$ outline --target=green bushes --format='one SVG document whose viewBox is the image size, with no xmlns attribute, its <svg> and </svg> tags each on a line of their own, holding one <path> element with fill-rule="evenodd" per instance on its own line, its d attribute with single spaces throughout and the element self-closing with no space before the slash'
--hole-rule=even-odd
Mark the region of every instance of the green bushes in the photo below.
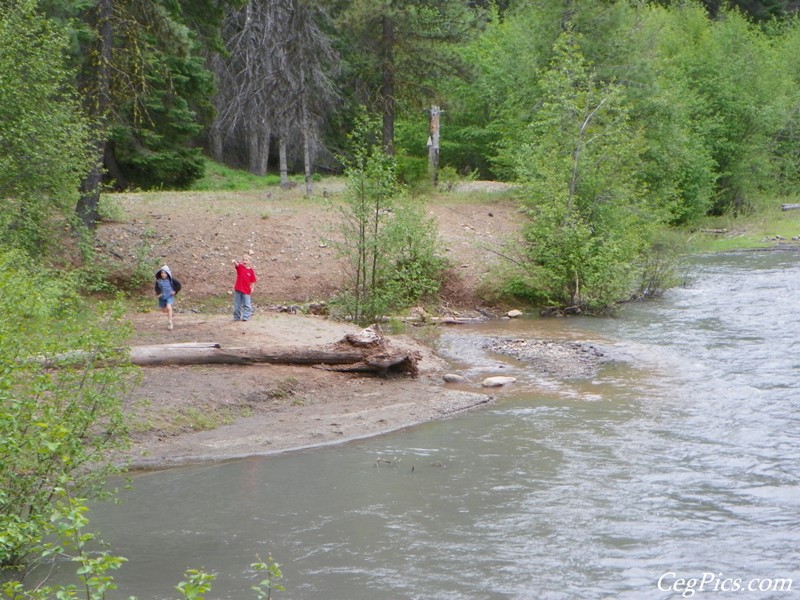
<svg viewBox="0 0 800 600">
<path fill-rule="evenodd" d="M 348 266 L 346 290 L 335 302 L 339 312 L 361 323 L 369 323 L 391 311 L 402 309 L 438 292 L 440 277 L 445 265 L 438 255 L 437 229 L 435 223 L 425 216 L 421 208 L 402 194 L 402 190 L 397 181 L 397 168 L 395 160 L 370 141 L 380 137 L 374 135 L 375 123 L 363 118 L 350 138 L 353 147 L 351 157 L 346 159 L 347 190 L 342 211 L 341 241 L 336 244 L 339 254 L 345 258 Z"/>
<path fill-rule="evenodd" d="M 89 170 L 92 159 L 89 143 L 89 124 L 82 114 L 74 87 L 69 84 L 69 74 L 62 60 L 69 40 L 59 25 L 36 14 L 36 2 L 4 3 L 0 16 L 0 146 L 0 247 L 23 249 L 33 256 L 41 256 L 57 244 L 57 236 L 53 236 L 54 227 L 62 228 L 65 220 L 73 216 L 79 182 Z"/>
<path fill-rule="evenodd" d="M 632 122 L 620 87 L 599 80 L 580 52 L 577 35 L 568 30 L 556 43 L 554 59 L 541 78 L 542 96 L 538 106 L 533 109 L 531 121 L 519 137 L 519 142 L 506 150 L 508 164 L 513 165 L 518 180 L 524 182 L 521 198 L 529 220 L 524 226 L 519 268 L 523 272 L 513 276 L 509 288 L 525 298 L 536 302 L 596 312 L 605 311 L 632 292 L 636 275 L 635 264 L 648 248 L 653 227 L 658 221 L 656 213 L 646 205 L 644 188 L 637 175 L 643 144 Z"/>
<path fill-rule="evenodd" d="M 0 253 L 0 418 L 0 566 L 20 565 L 46 534 L 53 532 L 51 517 L 54 502 L 66 492 L 83 495 L 98 491 L 109 473 L 117 470 L 110 464 L 110 455 L 127 444 L 126 429 L 121 410 L 121 399 L 136 372 L 124 366 L 127 356 L 124 341 L 129 331 L 120 323 L 120 311 L 115 307 L 88 309 L 78 295 L 71 281 L 37 267 L 21 253 Z"/>
</svg>

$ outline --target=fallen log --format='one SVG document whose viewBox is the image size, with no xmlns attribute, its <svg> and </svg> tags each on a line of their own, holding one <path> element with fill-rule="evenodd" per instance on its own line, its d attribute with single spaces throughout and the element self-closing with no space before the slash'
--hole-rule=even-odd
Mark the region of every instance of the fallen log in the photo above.
<svg viewBox="0 0 800 600">
<path fill-rule="evenodd" d="M 781 207 L 783 211 L 786 211 L 796 209 L 800 209 L 800 203 L 790 203 L 786 204 L 782 204 Z"/>
<path fill-rule="evenodd" d="M 389 355 L 381 355 L 370 358 L 355 364 L 343 367 L 331 367 L 327 370 L 342 372 L 359 372 L 374 373 L 382 377 L 386 377 L 394 373 L 405 373 L 415 377 L 419 374 L 417 363 L 420 357 L 414 353 L 408 354 L 396 353 Z"/>
<path fill-rule="evenodd" d="M 425 319 L 418 317 L 406 317 L 403 321 L 414 326 L 437 325 L 449 325 L 476 324 L 486 322 L 488 318 L 482 317 L 432 317 Z"/>
<path fill-rule="evenodd" d="M 474 324 L 485 322 L 487 319 L 484 317 L 443 317 L 441 318 L 435 318 L 431 321 L 436 324 L 449 325 Z"/>
<path fill-rule="evenodd" d="M 292 347 L 241 347 L 225 348 L 217 343 L 194 342 L 131 347 L 130 359 L 133 364 L 140 366 L 155 366 L 211 364 L 249 365 L 259 363 L 309 366 L 314 365 L 337 366 L 348 365 L 334 370 L 372 373 L 382 376 L 401 373 L 417 376 L 420 356 L 415 352 L 392 349 L 380 332 L 371 328 L 356 334 L 349 334 L 335 344 L 318 348 Z"/>
<path fill-rule="evenodd" d="M 224 348 L 214 343 L 208 343 L 191 346 L 165 345 L 139 346 L 131 348 L 130 358 L 133 364 L 140 366 L 189 365 L 196 364 L 234 364 L 245 365 L 259 363 L 311 365 L 316 364 L 347 364 L 359 362 L 364 359 L 364 354 L 356 351 L 327 350 L 298 348 L 272 348 L 244 347 Z"/>
</svg>

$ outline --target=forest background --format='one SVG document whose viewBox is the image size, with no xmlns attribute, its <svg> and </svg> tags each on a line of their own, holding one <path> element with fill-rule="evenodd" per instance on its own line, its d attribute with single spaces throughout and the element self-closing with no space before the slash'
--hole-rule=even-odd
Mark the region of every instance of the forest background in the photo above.
<svg viewBox="0 0 800 600">
<path fill-rule="evenodd" d="M 208 159 L 264 177 L 275 171 L 286 186 L 292 173 L 302 175 L 310 195 L 314 178 L 341 172 L 367 139 L 391 159 L 391 197 L 433 179 L 481 178 L 514 182 L 522 214 L 520 243 L 507 254 L 509 271 L 499 276 L 501 294 L 527 303 L 602 312 L 622 300 L 656 294 L 673 282 L 661 272 L 670 259 L 669 235 L 677 227 L 692 227 L 708 216 L 751 214 L 777 197 L 792 197 L 800 184 L 799 154 L 800 86 L 798 2 L 774 0 L 705 1 L 585 1 L 343 0 L 67 1 L 3 0 L 2 43 L 0 193 L 5 206 L 0 219 L 4 247 L 20 249 L 37 260 L 70 247 L 54 234 L 53 218 L 72 219 L 71 230 L 83 236 L 78 263 L 88 261 L 91 233 L 100 218 L 101 191 L 190 189 L 202 180 Z M 380 119 L 379 132 L 361 128 L 361 141 L 351 137 L 363 112 Z M 443 134 L 434 149 L 428 131 L 432 113 L 437 113 Z"/>
<path fill-rule="evenodd" d="M 83 292 L 103 289 L 93 268 L 93 232 L 102 218 L 102 200 L 116 190 L 189 190 L 203 184 L 211 160 L 289 186 L 298 176 L 310 195 L 318 178 L 343 172 L 348 182 L 344 205 L 357 227 L 343 234 L 356 273 L 347 306 L 370 316 L 435 293 L 440 268 L 429 225 L 414 207 L 426 201 L 433 177 L 428 166 L 435 157 L 439 185 L 464 179 L 494 179 L 513 184 L 521 216 L 518 240 L 495 284 L 500 296 L 564 311 L 608 312 L 620 301 L 657 294 L 676 281 L 674 267 L 685 233 L 708 225 L 710 218 L 753 218 L 797 197 L 800 177 L 800 2 L 776 0 L 705 1 L 507 0 L 0 0 L 0 356 L 3 368 L 0 380 L 0 565 L 20 565 L 33 556 L 63 551 L 40 543 L 53 529 L 81 549 L 82 496 L 102 481 L 107 470 L 88 471 L 124 440 L 124 423 L 117 400 L 130 375 L 124 368 L 111 368 L 125 335 L 118 306 L 85 303 Z M 92 358 L 57 375 L 30 356 Z M 433 107 L 441 109 L 441 146 L 432 158 L 428 135 Z M 111 560 L 85 564 L 90 575 L 115 566 Z M 389 216 L 409 215 L 401 228 Z M 427 242 L 421 246 L 403 244 L 409 237 Z"/>
</svg>

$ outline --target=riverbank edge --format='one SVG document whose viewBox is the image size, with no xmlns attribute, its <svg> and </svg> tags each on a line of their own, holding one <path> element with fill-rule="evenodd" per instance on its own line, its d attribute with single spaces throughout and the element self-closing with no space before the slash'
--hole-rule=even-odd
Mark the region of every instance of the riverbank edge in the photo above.
<svg viewBox="0 0 800 600">
<path fill-rule="evenodd" d="M 128 470 L 150 470 L 306 450 L 372 438 L 481 408 L 514 388 L 514 383 L 499 387 L 485 387 L 485 378 L 506 372 L 485 372 L 470 378 L 444 376 L 459 372 L 429 344 L 412 335 L 387 335 L 389 347 L 418 356 L 418 376 L 399 375 L 387 377 L 343 372 L 326 367 L 270 364 L 141 367 L 141 380 L 125 405 L 130 416 L 144 425 L 133 435 L 133 447 L 121 458 Z M 221 348 L 249 347 L 311 349 L 338 343 L 348 335 L 362 330 L 352 324 L 317 316 L 280 313 L 258 313 L 248 323 L 234 322 L 226 315 L 190 314 L 177 316 L 175 330 L 165 331 L 162 315 L 149 313 L 130 316 L 135 332 L 133 345 L 169 341 L 176 344 L 201 340 L 218 342 Z M 519 361 L 545 376 L 563 380 L 595 378 L 601 365 L 609 359 L 604 350 L 588 342 L 529 339 L 495 335 L 480 342 L 487 351 Z M 187 426 L 176 428 L 161 416 L 174 416 L 189 413 L 205 416 L 226 413 L 230 418 L 211 427 Z M 163 390 L 175 388 L 175 393 L 163 394 Z M 456 328 L 462 325 L 436 325 Z"/>
<path fill-rule="evenodd" d="M 372 439 L 410 429 L 425 423 L 446 419 L 492 404 L 496 399 L 495 395 L 466 392 L 452 392 L 459 394 L 462 398 L 455 408 L 451 407 L 446 410 L 437 410 L 437 414 L 408 418 L 389 427 L 372 429 L 362 433 L 316 442 L 304 442 L 297 440 L 284 446 L 267 448 L 252 448 L 246 451 L 227 452 L 212 454 L 194 453 L 179 456 L 131 459 L 124 463 L 124 469 L 131 474 L 155 471 L 179 467 L 218 464 L 253 458 L 262 458 L 297 452 L 321 449 Z M 382 410 L 382 416 L 390 418 L 397 411 L 397 407 L 389 407 Z M 266 418 L 245 419 L 251 423 L 262 423 L 266 426 Z M 228 426 L 233 431 L 242 428 L 242 421 Z"/>
<path fill-rule="evenodd" d="M 132 448 L 116 459 L 129 470 L 142 470 L 280 454 L 375 437 L 477 408 L 493 401 L 496 390 L 482 387 L 480 381 L 448 383 L 443 377 L 452 367 L 428 344 L 409 335 L 385 335 L 387 348 L 418 357 L 416 378 L 406 374 L 383 377 L 322 366 L 256 363 L 245 365 L 171 365 L 140 367 L 139 380 L 123 404 L 131 425 Z M 174 330 L 166 330 L 161 313 L 129 314 L 134 333 L 131 345 L 178 344 L 201 341 L 215 343 L 222 349 L 321 350 L 333 347 L 349 335 L 362 331 L 354 324 L 311 315 L 258 312 L 246 323 L 232 321 L 228 315 L 190 314 L 176 315 Z"/>
</svg>

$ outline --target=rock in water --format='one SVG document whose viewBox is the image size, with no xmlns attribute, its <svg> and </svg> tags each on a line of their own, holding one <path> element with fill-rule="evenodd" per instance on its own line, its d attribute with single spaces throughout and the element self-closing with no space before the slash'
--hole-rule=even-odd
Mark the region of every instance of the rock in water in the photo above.
<svg viewBox="0 0 800 600">
<path fill-rule="evenodd" d="M 450 383 L 468 383 L 468 380 L 464 377 L 457 374 L 447 373 L 443 375 L 444 381 Z"/>
<path fill-rule="evenodd" d="M 483 380 L 482 385 L 485 387 L 498 387 L 513 383 L 516 381 L 516 377 L 504 376 L 496 376 L 492 377 L 489 377 Z"/>
</svg>

